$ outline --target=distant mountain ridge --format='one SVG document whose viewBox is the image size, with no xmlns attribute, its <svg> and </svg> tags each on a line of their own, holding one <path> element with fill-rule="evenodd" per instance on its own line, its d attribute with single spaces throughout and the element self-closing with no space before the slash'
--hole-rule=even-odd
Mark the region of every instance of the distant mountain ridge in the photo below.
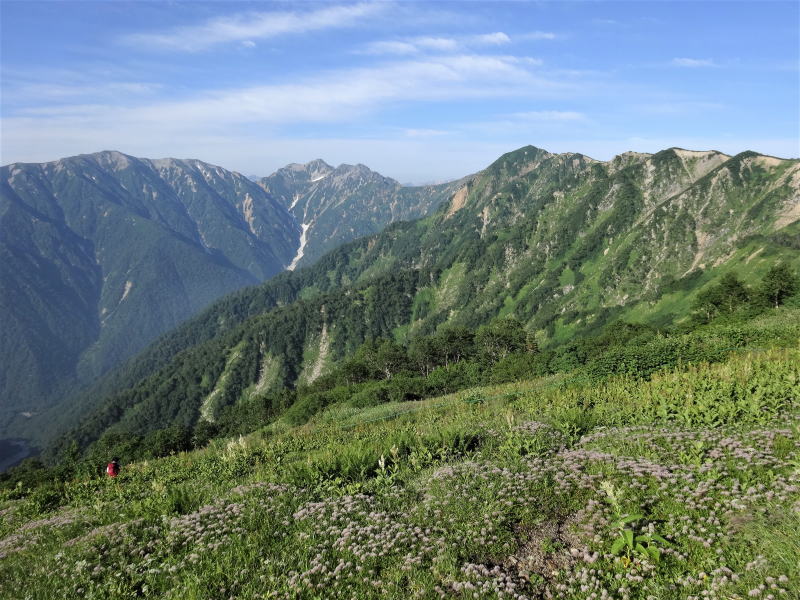
<svg viewBox="0 0 800 600">
<path fill-rule="evenodd" d="M 109 151 L 41 164 L 13 164 L 0 168 L 0 313 L 2 317 L 0 390 L 5 408 L 25 401 L 27 410 L 37 410 L 61 382 L 71 379 L 89 380 L 143 348 L 150 341 L 227 292 L 262 281 L 282 271 L 293 256 L 301 232 L 283 206 L 243 176 L 197 160 L 141 159 Z"/>
<path fill-rule="evenodd" d="M 0 392 L 0 432 L 19 415 L 39 412 L 76 387 L 87 383 L 143 349 L 148 344 L 223 295 L 246 286 L 258 284 L 291 267 L 312 262 L 323 251 L 363 233 L 375 233 L 393 219 L 421 217 L 447 198 L 447 185 L 397 191 L 399 184 L 362 166 L 332 168 L 322 161 L 288 166 L 269 178 L 271 191 L 240 174 L 198 160 L 136 158 L 116 151 L 105 151 L 38 164 L 16 163 L 0 168 Z M 402 210 L 379 206 L 390 199 L 363 182 L 393 182 L 382 185 L 404 199 Z M 303 195 L 302 208 L 314 220 L 311 232 L 291 211 L 287 194 Z M 315 183 L 329 173 L 334 187 L 322 188 Z"/>
<path fill-rule="evenodd" d="M 295 217 L 306 235 L 301 254 L 291 268 L 310 264 L 328 251 L 347 241 L 380 231 L 386 224 L 401 220 L 417 219 L 432 212 L 456 190 L 461 181 L 425 186 L 404 186 L 395 180 L 382 175 L 361 164 L 354 165 L 342 164 L 335 168 L 320 159 L 303 164 L 293 163 L 260 180 L 260 185 L 284 205 Z"/>
<path fill-rule="evenodd" d="M 542 348 L 592 333 L 617 318 L 661 326 L 685 319 L 696 295 L 734 271 L 753 284 L 780 261 L 800 271 L 800 162 L 744 152 L 734 156 L 673 148 L 654 154 L 626 152 L 605 163 L 576 153 L 555 154 L 530 146 L 506 154 L 479 173 L 464 179 L 437 212 L 421 220 L 396 223 L 378 234 L 355 240 L 329 253 L 312 266 L 223 299 L 143 353 L 127 371 L 116 372 L 114 380 L 73 403 L 74 411 L 92 414 L 68 438 L 85 445 L 104 433 L 148 432 L 170 424 L 193 426 L 230 404 L 245 403 L 255 394 L 314 381 L 370 338 L 384 337 L 403 342 L 432 332 L 445 323 L 474 329 L 498 316 L 515 316 Z"/>
</svg>

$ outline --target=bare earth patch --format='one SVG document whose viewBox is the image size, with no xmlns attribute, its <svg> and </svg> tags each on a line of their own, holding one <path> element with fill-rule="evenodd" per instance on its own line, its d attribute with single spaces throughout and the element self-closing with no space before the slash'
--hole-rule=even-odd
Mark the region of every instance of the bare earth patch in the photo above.
<svg viewBox="0 0 800 600">
<path fill-rule="evenodd" d="M 468 193 L 468 187 L 464 186 L 457 191 L 454 195 L 451 201 L 450 206 L 447 213 L 445 218 L 449 218 L 465 206 Z"/>
</svg>

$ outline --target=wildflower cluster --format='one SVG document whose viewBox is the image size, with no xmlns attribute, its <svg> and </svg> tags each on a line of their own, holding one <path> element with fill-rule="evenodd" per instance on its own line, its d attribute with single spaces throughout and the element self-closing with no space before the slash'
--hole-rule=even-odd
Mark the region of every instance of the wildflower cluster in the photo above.
<svg viewBox="0 0 800 600">
<path fill-rule="evenodd" d="M 451 430 L 416 435 L 410 422 L 397 438 L 383 439 L 389 426 L 315 438 L 311 429 L 293 434 L 259 451 L 272 462 L 253 473 L 250 449 L 241 440 L 206 459 L 201 455 L 178 456 L 129 469 L 123 485 L 96 483 L 69 508 L 27 513 L 17 499 L 0 505 L 0 597 L 53 598 L 163 598 L 397 599 L 479 598 L 483 599 L 654 600 L 663 598 L 712 600 L 793 598 L 800 586 L 800 420 L 792 413 L 763 419 L 749 426 L 679 427 L 629 425 L 594 428 L 568 412 L 517 420 L 519 404 L 485 419 L 490 407 L 471 405 L 464 425 L 450 421 Z M 188 476 L 197 463 L 201 478 Z"/>
<path fill-rule="evenodd" d="M 25 551 L 34 547 L 44 536 L 52 534 L 54 530 L 71 526 L 80 520 L 80 515 L 73 509 L 62 509 L 51 516 L 26 522 L 19 526 L 14 533 L 0 539 L 0 560 L 12 554 Z"/>
</svg>

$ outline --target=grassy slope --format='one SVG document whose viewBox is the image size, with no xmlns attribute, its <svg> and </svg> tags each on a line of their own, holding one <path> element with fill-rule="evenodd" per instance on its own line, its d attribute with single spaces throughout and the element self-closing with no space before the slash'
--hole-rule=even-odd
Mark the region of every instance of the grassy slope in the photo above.
<svg viewBox="0 0 800 600">
<path fill-rule="evenodd" d="M 117 481 L 95 478 L 73 480 L 59 493 L 43 488 L 28 495 L 20 490 L 6 492 L 0 508 L 0 596 L 34 598 L 116 598 L 152 595 L 169 598 L 422 598 L 455 597 L 671 598 L 798 597 L 800 553 L 800 349 L 733 353 L 725 363 L 692 365 L 643 380 L 621 377 L 588 384 L 571 375 L 473 390 L 429 401 L 362 410 L 334 405 L 301 429 L 279 423 L 246 439 L 219 441 L 204 450 L 126 466 Z M 629 529 L 635 543 L 625 545 Z"/>
</svg>

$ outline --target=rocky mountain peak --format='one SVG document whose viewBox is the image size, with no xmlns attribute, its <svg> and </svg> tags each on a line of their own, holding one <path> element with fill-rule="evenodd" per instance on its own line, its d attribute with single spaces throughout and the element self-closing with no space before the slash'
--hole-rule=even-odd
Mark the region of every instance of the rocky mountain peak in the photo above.
<svg viewBox="0 0 800 600">
<path fill-rule="evenodd" d="M 334 168 L 322 159 L 315 159 L 303 165 L 308 172 L 310 173 L 331 172 Z"/>
<path fill-rule="evenodd" d="M 342 164 L 335 168 L 331 174 L 333 178 L 341 182 L 343 180 L 363 181 L 363 180 L 387 182 L 391 185 L 399 185 L 396 181 L 372 170 L 368 167 L 360 163 L 354 165 L 346 164 Z"/>
<path fill-rule="evenodd" d="M 127 168 L 138 159 L 115 150 L 105 150 L 97 153 L 85 155 L 80 155 L 81 158 L 87 158 L 106 168 L 110 168 L 114 170 L 122 170 Z"/>
</svg>

